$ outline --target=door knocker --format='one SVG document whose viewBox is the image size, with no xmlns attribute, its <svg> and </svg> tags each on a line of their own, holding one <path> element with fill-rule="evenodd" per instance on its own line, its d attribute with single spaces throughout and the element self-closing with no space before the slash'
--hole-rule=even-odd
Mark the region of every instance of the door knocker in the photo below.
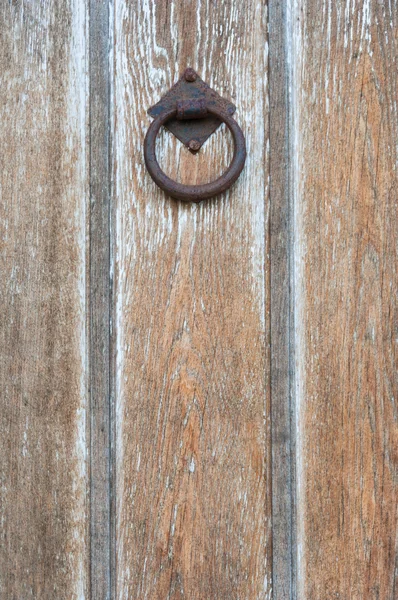
<svg viewBox="0 0 398 600">
<path fill-rule="evenodd" d="M 188 202 L 199 202 L 217 195 L 227 190 L 238 178 L 244 166 L 246 157 L 246 147 L 244 135 L 238 124 L 231 116 L 235 111 L 235 106 L 211 89 L 197 74 L 193 69 L 187 68 L 180 79 L 159 102 L 148 110 L 149 114 L 156 119 L 151 123 L 146 135 L 144 145 L 144 158 L 147 169 L 154 182 L 163 190 L 172 197 Z M 232 133 L 234 144 L 234 152 L 231 164 L 223 174 L 212 182 L 200 185 L 185 185 L 172 180 L 162 171 L 156 158 L 155 147 L 156 137 L 163 124 L 193 153 L 198 152 L 202 145 L 219 126 L 224 122 Z"/>
</svg>

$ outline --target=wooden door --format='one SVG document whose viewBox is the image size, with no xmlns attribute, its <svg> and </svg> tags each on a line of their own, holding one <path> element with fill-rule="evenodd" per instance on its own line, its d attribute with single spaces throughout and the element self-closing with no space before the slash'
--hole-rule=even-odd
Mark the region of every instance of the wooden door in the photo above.
<svg viewBox="0 0 398 600">
<path fill-rule="evenodd" d="M 397 600 L 398 507 L 397 332 L 398 3 L 394 0 L 291 0 L 260 2 L 252 0 L 112 0 L 3 1 L 0 8 L 1 253 L 0 600 Z M 233 101 L 247 142 L 247 162 L 237 184 L 219 197 L 196 205 L 167 198 L 149 177 L 143 162 L 143 140 L 151 119 L 146 112 L 174 83 L 189 65 L 220 94 Z M 220 174 L 232 158 L 233 144 L 225 127 L 219 128 L 195 157 L 166 129 L 159 136 L 157 151 L 162 168 L 176 180 L 197 185 Z"/>
</svg>

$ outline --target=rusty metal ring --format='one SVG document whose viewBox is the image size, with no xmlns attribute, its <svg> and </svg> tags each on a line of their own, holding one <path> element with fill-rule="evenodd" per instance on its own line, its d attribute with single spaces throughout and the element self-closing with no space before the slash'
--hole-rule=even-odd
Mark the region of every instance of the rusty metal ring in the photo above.
<svg viewBox="0 0 398 600">
<path fill-rule="evenodd" d="M 216 116 L 227 125 L 232 134 L 234 141 L 234 153 L 232 161 L 228 169 L 218 178 L 212 182 L 200 185 L 185 185 L 177 182 L 168 177 L 161 169 L 156 157 L 155 144 L 158 132 L 163 125 L 177 114 L 177 107 L 165 111 L 152 122 L 147 132 L 144 143 L 144 157 L 147 170 L 154 181 L 158 186 L 172 197 L 188 202 L 199 202 L 217 195 L 227 190 L 238 178 L 244 166 L 246 157 L 246 146 L 243 132 L 235 120 L 225 112 L 217 107 L 209 106 L 206 111 Z"/>
</svg>

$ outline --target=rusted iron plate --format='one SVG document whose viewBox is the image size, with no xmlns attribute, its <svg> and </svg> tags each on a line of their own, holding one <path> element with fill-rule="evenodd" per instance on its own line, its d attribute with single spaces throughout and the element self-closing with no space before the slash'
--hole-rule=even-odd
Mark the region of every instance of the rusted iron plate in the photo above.
<svg viewBox="0 0 398 600">
<path fill-rule="evenodd" d="M 175 107 L 178 102 L 185 102 L 196 101 L 203 99 L 206 106 L 210 109 L 214 107 L 229 115 L 233 115 L 236 109 L 233 103 L 222 97 L 205 83 L 193 69 L 189 68 L 184 71 L 182 76 L 176 84 L 162 97 L 160 101 L 153 106 L 148 110 L 148 114 L 155 118 Z M 220 125 L 222 121 L 214 115 L 210 114 L 204 118 L 184 120 L 178 120 L 174 117 L 164 125 L 193 153 L 196 153 L 210 136 L 215 132 Z"/>
</svg>

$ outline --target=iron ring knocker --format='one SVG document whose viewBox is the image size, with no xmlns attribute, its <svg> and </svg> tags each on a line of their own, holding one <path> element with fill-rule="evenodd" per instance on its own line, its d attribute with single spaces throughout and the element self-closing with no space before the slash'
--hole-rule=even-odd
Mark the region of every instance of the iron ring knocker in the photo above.
<svg viewBox="0 0 398 600">
<path fill-rule="evenodd" d="M 161 127 L 172 118 L 178 116 L 178 110 L 177 106 L 158 116 L 151 124 L 146 135 L 144 145 L 144 156 L 147 169 L 153 180 L 160 188 L 173 197 L 185 201 L 199 202 L 217 195 L 228 189 L 238 178 L 244 166 L 246 157 L 246 147 L 244 135 L 236 121 L 219 107 L 208 107 L 203 117 L 209 113 L 217 117 L 226 124 L 232 134 L 234 142 L 234 154 L 231 164 L 224 174 L 212 182 L 200 185 L 185 185 L 177 182 L 168 177 L 161 169 L 156 157 L 155 146 L 156 138 Z"/>
<path fill-rule="evenodd" d="M 151 124 L 146 135 L 144 145 L 144 157 L 147 170 L 156 184 L 169 195 L 180 200 L 188 202 L 198 202 L 215 196 L 227 190 L 238 178 L 244 166 L 246 157 L 246 147 L 244 135 L 237 122 L 223 109 L 215 105 L 207 105 L 203 98 L 198 100 L 189 102 L 177 102 L 174 107 L 171 107 L 159 114 Z M 209 115 L 213 115 L 226 124 L 232 134 L 234 142 L 234 153 L 232 161 L 225 173 L 212 182 L 200 185 L 185 185 L 177 182 L 168 177 L 161 169 L 156 157 L 155 146 L 156 138 L 161 127 L 173 118 L 188 120 L 204 118 Z"/>
</svg>

